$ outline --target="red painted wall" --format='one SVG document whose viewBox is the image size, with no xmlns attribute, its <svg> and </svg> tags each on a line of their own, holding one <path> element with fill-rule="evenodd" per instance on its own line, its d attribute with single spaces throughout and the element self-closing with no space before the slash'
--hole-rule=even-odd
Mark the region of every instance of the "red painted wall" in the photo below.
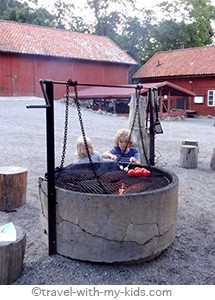
<svg viewBox="0 0 215 300">
<path fill-rule="evenodd" d="M 54 58 L 45 57 L 9 54 L 4 54 L 0 53 L 0 96 L 42 96 L 42 93 L 39 82 L 40 79 L 49 79 L 55 81 L 66 81 L 69 79 L 76 80 L 80 83 L 103 84 L 127 84 L 129 76 L 130 66 L 121 64 L 107 63 L 101 63 L 90 61 Z M 65 85 L 54 85 L 55 88 L 54 93 L 56 98 L 62 98 L 65 93 Z"/>
<path fill-rule="evenodd" d="M 215 90 L 215 76 L 207 77 L 190 77 L 192 76 L 185 78 L 173 78 L 169 77 L 163 78 L 158 78 L 160 79 L 155 78 L 151 79 L 147 78 L 143 78 L 143 82 L 147 83 L 152 82 L 158 82 L 167 81 L 172 83 L 178 86 L 188 90 L 194 93 L 198 96 L 203 96 L 204 98 L 204 103 L 194 103 L 194 99 L 190 100 L 188 109 L 196 111 L 197 115 L 207 116 L 210 115 L 215 116 L 215 107 L 213 106 L 209 106 L 207 105 L 208 99 L 208 90 Z"/>
<path fill-rule="evenodd" d="M 191 91 L 197 95 L 198 96 L 203 96 L 204 98 L 204 103 L 194 103 L 194 98 L 191 103 L 190 101 L 189 109 L 194 110 L 196 111 L 198 115 L 207 116 L 207 115 L 211 115 L 215 116 L 215 107 L 209 106 L 207 105 L 208 99 L 208 90 L 215 90 L 215 77 L 201 77 L 197 78 L 191 78 L 175 79 L 167 80 L 179 86 Z"/>
<path fill-rule="evenodd" d="M 0 58 L 0 96 L 23 96 L 27 95 L 31 96 L 34 95 L 33 73 L 31 69 L 33 65 L 32 63 L 32 59 L 26 57 L 25 60 L 23 56 L 18 56 L 2 55 L 1 53 Z"/>
</svg>

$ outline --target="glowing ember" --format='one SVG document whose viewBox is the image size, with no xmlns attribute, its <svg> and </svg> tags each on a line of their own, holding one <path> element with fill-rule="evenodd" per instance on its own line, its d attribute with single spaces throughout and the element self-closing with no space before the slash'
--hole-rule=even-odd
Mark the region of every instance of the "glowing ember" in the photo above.
<svg viewBox="0 0 215 300">
<path fill-rule="evenodd" d="M 122 183 L 120 188 L 119 189 L 119 195 L 121 195 L 125 193 L 125 185 L 126 184 Z"/>
</svg>

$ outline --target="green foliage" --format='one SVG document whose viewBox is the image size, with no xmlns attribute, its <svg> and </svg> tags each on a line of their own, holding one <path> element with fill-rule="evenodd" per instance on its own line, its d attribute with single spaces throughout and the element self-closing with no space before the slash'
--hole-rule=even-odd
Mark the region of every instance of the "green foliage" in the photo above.
<svg viewBox="0 0 215 300">
<path fill-rule="evenodd" d="M 47 11 L 46 9 L 42 8 L 34 9 L 29 6 L 27 2 L 22 3 L 18 1 L 14 0 L 0 0 L 0 19 L 8 20 L 23 23 L 27 23 L 31 24 L 47 26 L 52 27 L 53 25 L 54 16 Z M 36 3 L 38 2 L 36 1 L 32 1 Z"/>
<path fill-rule="evenodd" d="M 171 50 L 176 49 L 180 47 L 180 45 L 184 44 L 186 33 L 186 29 L 187 27 L 184 22 L 176 22 L 173 20 L 166 20 L 154 26 L 151 33 L 152 35 L 152 45 L 156 52 L 159 51 Z"/>
<path fill-rule="evenodd" d="M 113 40 L 123 49 L 134 58 L 142 64 L 158 51 L 172 50 L 179 48 L 183 44 L 185 48 L 192 47 L 196 47 L 213 44 L 214 30 L 212 23 L 215 19 L 215 9 L 210 0 L 182 0 L 164 1 L 156 7 L 160 9 L 159 19 L 154 10 L 141 9 L 141 11 L 137 9 L 137 0 L 86 0 L 87 5 L 86 9 L 90 10 L 92 15 L 92 21 L 85 20 L 82 14 L 78 15 L 76 9 L 78 1 L 65 2 L 65 0 L 56 0 L 53 9 L 52 13 L 43 8 L 37 6 L 37 0 L 31 0 L 29 3 L 24 0 L 0 0 L 0 18 L 13 21 L 69 29 L 73 31 L 97 34 L 107 36 Z"/>
<path fill-rule="evenodd" d="M 159 48 L 164 50 L 177 48 L 177 44 L 181 42 L 186 48 L 191 47 L 196 47 L 213 44 L 214 31 L 212 26 L 212 22 L 215 17 L 215 7 L 213 7 L 210 0 L 176 0 L 170 3 L 168 2 L 162 2 L 159 6 L 163 14 L 163 17 L 160 23 L 161 26 L 160 29 L 154 32 L 154 38 L 159 41 L 160 39 Z M 172 31 L 172 38 L 168 37 L 165 38 L 165 42 L 161 46 L 161 42 L 165 34 L 171 34 Z M 172 26 L 173 30 L 168 27 Z"/>
<path fill-rule="evenodd" d="M 95 33 L 99 35 L 108 36 L 114 39 L 117 34 L 119 24 L 121 24 L 121 18 L 119 14 L 115 12 L 111 12 L 109 15 L 101 17 L 95 27 Z"/>
<path fill-rule="evenodd" d="M 139 62 L 143 62 L 147 60 L 151 55 L 149 51 L 151 36 L 151 32 L 153 27 L 152 22 L 154 19 L 153 11 L 149 10 L 145 10 L 139 13 L 141 18 L 132 17 L 124 16 L 124 21 L 121 35 L 118 36 L 117 40 L 119 45 L 129 54 Z M 141 21 L 141 19 L 144 20 L 145 21 Z"/>
<path fill-rule="evenodd" d="M 55 23 L 55 27 L 58 28 L 65 29 L 66 27 L 67 17 L 72 9 L 74 8 L 74 4 L 70 4 L 63 2 L 65 1 L 60 0 L 56 0 L 54 3 L 54 9 Z"/>
<path fill-rule="evenodd" d="M 76 16 L 72 15 L 69 18 L 68 25 L 71 31 L 75 32 L 88 33 L 88 34 L 91 33 L 91 29 L 88 24 L 86 24 L 84 19 L 80 16 Z"/>
</svg>

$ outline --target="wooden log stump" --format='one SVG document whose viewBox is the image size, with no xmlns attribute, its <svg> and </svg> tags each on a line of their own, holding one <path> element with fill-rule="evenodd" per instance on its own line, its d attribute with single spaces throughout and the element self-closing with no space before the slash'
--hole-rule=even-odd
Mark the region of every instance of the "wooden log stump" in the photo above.
<svg viewBox="0 0 215 300">
<path fill-rule="evenodd" d="M 19 226 L 15 226 L 16 230 L 16 241 L 14 242 L 0 242 L 0 283 L 1 285 L 10 284 L 18 279 L 21 275 L 23 268 L 23 262 L 25 253 L 26 243 L 26 235 L 22 228 Z"/>
<path fill-rule="evenodd" d="M 198 153 L 199 151 L 199 145 L 197 140 L 182 140 L 182 145 L 189 145 L 198 147 Z"/>
<path fill-rule="evenodd" d="M 180 152 L 180 165 L 181 167 L 189 169 L 193 169 L 197 168 L 198 158 L 198 148 L 197 146 L 189 145 L 181 145 Z"/>
<path fill-rule="evenodd" d="M 7 211 L 9 211 L 19 207 L 25 204 L 26 199 L 27 181 L 27 170 L 24 168 L 13 166 L 8 166 L 4 167 L 0 167 L 0 210 Z"/>
<path fill-rule="evenodd" d="M 215 172 L 215 148 L 213 148 L 212 156 L 211 159 L 210 166 L 213 172 L 214 170 Z"/>
</svg>

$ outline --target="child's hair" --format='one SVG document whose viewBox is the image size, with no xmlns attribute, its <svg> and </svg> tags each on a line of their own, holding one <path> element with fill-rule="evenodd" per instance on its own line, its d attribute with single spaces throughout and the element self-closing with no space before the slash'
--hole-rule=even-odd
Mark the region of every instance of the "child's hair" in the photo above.
<svg viewBox="0 0 215 300">
<path fill-rule="evenodd" d="M 115 145 L 119 146 L 118 145 L 118 143 L 121 139 L 123 141 L 127 141 L 128 143 L 128 147 L 134 146 L 134 142 L 132 137 L 130 135 L 130 130 L 126 129 L 119 129 L 116 134 L 114 140 Z"/>
<path fill-rule="evenodd" d="M 75 155 L 77 159 L 80 159 L 86 156 L 87 154 L 87 153 L 83 137 L 81 136 L 77 139 L 76 144 L 76 150 Z M 94 149 L 91 141 L 90 138 L 86 137 L 87 144 L 88 150 L 89 148 L 89 152 L 91 155 L 94 151 Z"/>
</svg>

